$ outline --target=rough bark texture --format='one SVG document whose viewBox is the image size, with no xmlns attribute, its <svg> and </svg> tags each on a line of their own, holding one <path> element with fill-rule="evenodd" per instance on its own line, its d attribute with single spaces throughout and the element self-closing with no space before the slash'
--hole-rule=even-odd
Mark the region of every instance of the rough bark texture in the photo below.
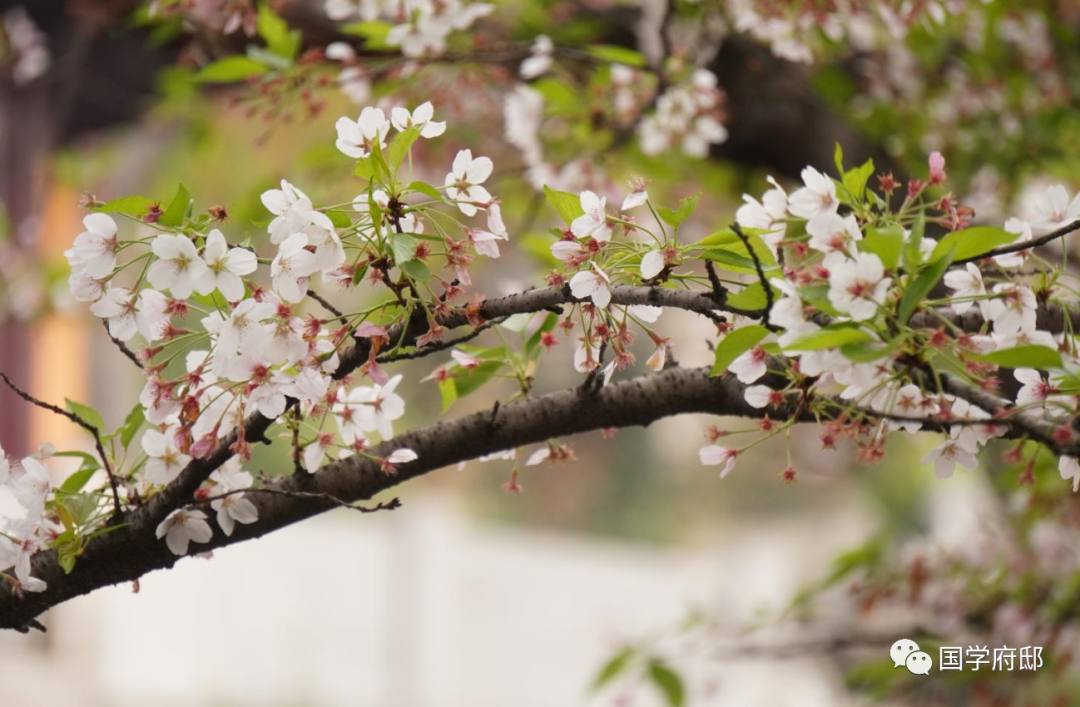
<svg viewBox="0 0 1080 707">
<path fill-rule="evenodd" d="M 269 486 L 278 490 L 328 494 L 346 501 L 366 500 L 400 483 L 480 455 L 606 427 L 642 426 L 668 416 L 689 413 L 759 416 L 763 413 L 745 404 L 741 385 L 732 377 L 709 378 L 707 369 L 677 369 L 613 384 L 594 392 L 579 387 L 412 430 L 374 447 L 370 453 L 381 458 L 400 448 L 412 448 L 419 456 L 417 461 L 400 466 L 396 475 L 387 475 L 377 463 L 358 455 L 327 465 L 311 476 L 289 477 Z M 71 575 L 64 575 L 53 550 L 36 555 L 32 574 L 48 582 L 48 590 L 19 597 L 7 593 L 0 597 L 0 627 L 25 631 L 34 626 L 38 616 L 55 605 L 105 586 L 133 580 L 154 570 L 171 568 L 178 560 L 154 534 L 160 520 L 157 502 L 128 515 L 127 526 L 92 541 Z M 259 521 L 251 525 L 238 525 L 232 537 L 227 537 L 218 529 L 209 545 L 192 545 L 192 551 L 205 551 L 252 539 L 333 508 L 328 502 L 254 493 L 248 496 L 259 508 Z M 775 411 L 785 417 L 793 411 Z"/>
</svg>

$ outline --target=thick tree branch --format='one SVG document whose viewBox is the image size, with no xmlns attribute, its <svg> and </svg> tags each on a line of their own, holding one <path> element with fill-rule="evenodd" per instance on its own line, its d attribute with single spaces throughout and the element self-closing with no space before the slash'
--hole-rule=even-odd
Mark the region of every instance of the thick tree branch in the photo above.
<svg viewBox="0 0 1080 707">
<path fill-rule="evenodd" d="M 442 468 L 498 451 L 601 428 L 643 426 L 668 416 L 690 413 L 758 417 L 765 413 L 746 404 L 742 385 L 732 376 L 710 378 L 707 369 L 678 368 L 613 384 L 586 396 L 573 389 L 503 405 L 495 417 L 486 411 L 435 424 L 402 434 L 369 450 L 372 457 L 385 458 L 398 448 L 412 448 L 418 455 L 417 461 L 399 466 L 396 475 L 388 475 L 377 462 L 365 456 L 355 456 L 326 465 L 315 474 L 304 478 L 287 477 L 266 487 L 274 491 L 251 494 L 260 514 L 255 524 L 238 526 L 231 538 L 217 530 L 209 545 L 193 545 L 193 551 L 210 550 L 261 536 L 337 506 L 335 501 L 292 497 L 297 493 L 320 495 L 349 503 L 368 499 L 403 482 Z M 63 602 L 105 586 L 134 580 L 149 572 L 172 567 L 179 560 L 154 533 L 161 518 L 160 495 L 145 506 L 126 515 L 127 525 L 89 542 L 72 575 L 65 575 L 52 550 L 34 556 L 33 575 L 49 583 L 46 591 L 18 597 L 5 588 L 0 592 L 0 627 L 27 631 L 41 613 Z M 175 507 L 188 505 L 193 497 L 188 492 Z M 773 410 L 773 414 L 791 416 L 795 410 Z M 193 477 L 190 467 L 183 475 Z"/>
</svg>

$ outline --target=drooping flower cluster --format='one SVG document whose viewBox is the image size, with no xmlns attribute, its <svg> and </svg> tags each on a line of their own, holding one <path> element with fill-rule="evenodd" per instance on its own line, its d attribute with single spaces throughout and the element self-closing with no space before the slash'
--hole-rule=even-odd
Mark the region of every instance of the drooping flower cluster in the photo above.
<svg viewBox="0 0 1080 707">
<path fill-rule="evenodd" d="M 32 456 L 10 461 L 0 447 L 0 489 L 7 489 L 14 497 L 24 514 L 18 519 L 4 518 L 0 531 L 0 568 L 14 567 L 13 576 L 1 575 L 17 593 L 44 591 L 47 587 L 46 582 L 32 576 L 31 557 L 61 533 L 63 529 L 46 517 L 46 505 L 52 488 L 48 469 L 43 462 L 46 455 Z"/>
</svg>

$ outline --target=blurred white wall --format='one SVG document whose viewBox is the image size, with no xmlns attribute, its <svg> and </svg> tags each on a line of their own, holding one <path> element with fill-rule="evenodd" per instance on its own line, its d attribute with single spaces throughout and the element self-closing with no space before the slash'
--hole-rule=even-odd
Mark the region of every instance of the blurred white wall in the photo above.
<svg viewBox="0 0 1080 707">
<path fill-rule="evenodd" d="M 48 637 L 0 636 L 0 679 L 7 704 L 23 707 L 247 707 L 481 707 L 574 705 L 617 701 L 620 690 L 592 697 L 587 689 L 601 664 L 622 644 L 664 634 L 695 608 L 727 618 L 733 627 L 751 621 L 761 609 L 782 608 L 800 582 L 809 580 L 837 547 L 851 544 L 865 526 L 849 518 L 821 518 L 812 534 L 797 523 L 773 523 L 768 527 L 735 527 L 719 549 L 681 550 L 475 523 L 446 495 L 411 498 L 401 511 L 360 517 L 343 511 L 216 553 L 212 559 L 186 559 L 173 570 L 145 576 L 137 596 L 127 584 L 67 603 L 48 616 Z M 813 660 L 725 665 L 704 655 L 705 673 L 687 675 L 698 704 L 840 707 L 846 700 L 837 675 Z M 652 700 L 647 690 L 634 704 L 647 706 Z"/>
</svg>

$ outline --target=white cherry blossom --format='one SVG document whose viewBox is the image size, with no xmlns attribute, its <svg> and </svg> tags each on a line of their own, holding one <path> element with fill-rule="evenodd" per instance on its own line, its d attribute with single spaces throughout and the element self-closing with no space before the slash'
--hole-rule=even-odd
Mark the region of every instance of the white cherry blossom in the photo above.
<svg viewBox="0 0 1080 707">
<path fill-rule="evenodd" d="M 493 201 L 493 197 L 482 185 L 493 172 L 493 164 L 489 157 L 473 157 L 470 149 L 458 151 L 453 162 L 451 171 L 445 177 L 446 194 L 449 199 L 456 202 L 460 211 L 467 216 L 475 215 L 479 206 L 485 207 Z"/>
<path fill-rule="evenodd" d="M 863 321 L 873 318 L 879 306 L 884 303 L 884 298 L 891 284 L 891 278 L 884 277 L 884 268 L 879 257 L 871 253 L 857 253 L 854 258 L 837 264 L 832 268 L 828 294 L 829 301 L 836 309 L 856 321 Z"/>
<path fill-rule="evenodd" d="M 420 136 L 424 138 L 432 138 L 442 135 L 446 129 L 446 122 L 433 122 L 434 110 L 432 102 L 425 102 L 419 106 L 411 113 L 405 107 L 394 107 L 391 112 L 391 122 L 397 130 L 404 131 L 414 127 L 420 127 Z"/>
<path fill-rule="evenodd" d="M 212 229 L 207 237 L 203 257 L 208 267 L 199 291 L 204 292 L 211 292 L 216 289 L 230 302 L 240 301 L 244 295 L 244 286 L 241 278 L 254 272 L 257 268 L 257 257 L 253 252 L 242 248 L 229 248 L 224 236 L 220 230 Z"/>
<path fill-rule="evenodd" d="M 158 526 L 155 533 L 158 539 L 165 538 L 167 546 L 172 553 L 178 556 L 183 556 L 187 554 L 191 542 L 206 544 L 211 541 L 213 535 L 212 530 L 206 520 L 206 514 L 197 510 L 178 509 L 171 512 Z"/>
<path fill-rule="evenodd" d="M 165 433 L 152 429 L 147 430 L 143 436 L 141 445 L 148 458 L 145 467 L 146 479 L 153 484 L 166 485 L 175 480 L 191 460 L 191 456 L 181 453 L 175 443 L 174 436 L 177 431 L 175 427 L 170 427 Z"/>
<path fill-rule="evenodd" d="M 161 234 L 155 238 L 151 248 L 158 259 L 148 268 L 147 277 L 152 286 L 159 290 L 169 289 L 173 296 L 179 299 L 187 299 L 196 288 L 202 294 L 206 294 L 209 290 L 205 289 L 205 279 L 208 269 L 191 239 L 181 235 Z"/>
<path fill-rule="evenodd" d="M 573 296 L 578 299 L 591 299 L 594 305 L 602 309 L 610 303 L 611 297 L 609 286 L 610 279 L 606 273 L 593 263 L 592 270 L 584 270 L 576 273 L 569 283 Z"/>
<path fill-rule="evenodd" d="M 571 225 L 571 231 L 577 238 L 591 237 L 602 243 L 610 241 L 612 234 L 612 229 L 607 221 L 606 208 L 606 197 L 600 197 L 593 192 L 586 190 L 579 195 L 581 207 L 584 212 L 581 216 L 575 218 Z"/>
<path fill-rule="evenodd" d="M 275 292 L 288 302 L 300 302 L 306 295 L 308 278 L 318 270 L 318 263 L 315 255 L 306 249 L 309 237 L 302 233 L 296 233 L 288 238 L 280 245 L 278 253 L 271 265 L 271 273 Z"/>
<path fill-rule="evenodd" d="M 344 154 L 353 158 L 363 158 L 368 157 L 376 144 L 381 150 L 386 148 L 386 139 L 390 131 L 390 123 L 386 118 L 385 113 L 379 108 L 365 107 L 356 121 L 343 117 L 339 118 L 335 125 L 338 137 L 336 143 L 337 148 Z"/>
</svg>

